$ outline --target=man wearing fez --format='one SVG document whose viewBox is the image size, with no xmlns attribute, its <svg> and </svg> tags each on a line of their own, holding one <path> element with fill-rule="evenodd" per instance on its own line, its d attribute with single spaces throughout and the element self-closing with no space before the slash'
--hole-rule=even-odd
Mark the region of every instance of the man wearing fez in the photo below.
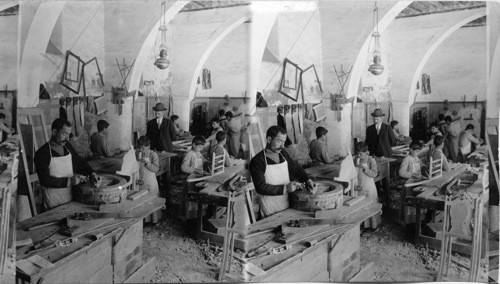
<svg viewBox="0 0 500 284">
<path fill-rule="evenodd" d="M 381 109 L 375 109 L 373 113 L 371 114 L 374 124 L 366 128 L 366 143 L 369 148 L 369 152 L 373 155 L 379 157 L 386 157 L 388 158 L 392 157 L 392 152 L 391 147 L 396 145 L 396 139 L 392 130 L 390 126 L 382 122 L 384 115 Z"/>
<path fill-rule="evenodd" d="M 166 109 L 162 103 L 157 103 L 153 109 L 155 113 L 155 118 L 147 122 L 146 136 L 148 136 L 150 140 L 150 149 L 160 152 L 164 151 L 168 152 L 172 152 L 174 148 L 172 142 L 176 135 L 176 130 L 173 122 L 169 119 L 164 117 L 164 112 Z"/>
</svg>

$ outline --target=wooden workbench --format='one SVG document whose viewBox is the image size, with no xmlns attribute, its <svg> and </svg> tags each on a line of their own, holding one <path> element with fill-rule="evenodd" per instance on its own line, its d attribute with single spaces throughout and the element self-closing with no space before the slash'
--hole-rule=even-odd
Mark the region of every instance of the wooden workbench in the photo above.
<svg viewBox="0 0 500 284">
<path fill-rule="evenodd" d="M 325 164 L 313 167 L 307 168 L 305 170 L 310 176 L 313 179 L 321 179 L 334 180 L 334 178 L 339 176 L 340 169 L 342 161 L 338 161 L 332 164 Z M 389 189 L 389 183 L 391 175 L 390 164 L 397 160 L 393 158 L 387 158 L 375 157 L 377 165 L 378 173 L 374 180 L 376 182 L 382 180 L 386 180 L 385 185 L 385 189 L 387 193 Z"/>
<path fill-rule="evenodd" d="M 122 165 L 124 154 L 123 154 L 108 158 L 104 158 L 88 161 L 89 165 L 97 172 L 108 173 L 116 174 L 116 172 L 120 171 Z M 170 173 L 170 159 L 178 155 L 174 153 L 164 152 L 156 152 L 158 156 L 160 165 L 160 169 L 155 174 L 159 176 L 165 173 L 168 174 Z"/>
<path fill-rule="evenodd" d="M 472 173 L 468 171 L 469 165 L 463 164 L 456 168 L 447 172 L 440 178 L 434 180 L 426 184 L 421 188 L 422 192 L 416 196 L 416 219 L 415 226 L 416 230 L 415 235 L 415 243 L 426 244 L 439 250 L 441 246 L 441 239 L 432 236 L 422 235 L 422 227 L 420 215 L 421 209 L 429 209 L 437 211 L 444 211 L 445 196 L 440 194 L 434 194 L 439 190 L 446 186 L 450 182 L 461 175 Z M 471 195 L 477 197 L 484 187 L 483 182 L 483 177 L 489 173 L 481 171 L 473 174 L 477 174 L 477 179 L 467 190 Z M 458 242 L 454 242 L 452 250 L 466 254 L 471 254 L 471 248 L 469 245 Z M 483 218 L 487 218 L 488 203 L 489 197 L 488 190 L 486 184 L 486 189 L 482 196 L 485 214 Z M 483 239 L 487 234 L 483 233 Z M 483 244 L 487 243 L 485 240 Z"/>
<path fill-rule="evenodd" d="M 319 225 L 307 227 L 312 231 L 318 230 L 314 234 L 304 240 L 292 244 L 292 248 L 280 254 L 267 255 L 248 261 L 246 265 L 255 266 L 264 271 L 263 275 L 255 275 L 245 272 L 243 276 L 245 281 L 256 282 L 304 282 L 308 281 L 321 282 L 346 282 L 360 270 L 360 223 L 381 211 L 382 204 L 367 201 L 362 208 L 353 209 L 342 216 L 338 215 L 333 219 L 338 220 L 340 224 L 332 225 Z M 264 230 L 286 224 L 289 220 L 314 218 L 314 213 L 303 212 L 293 209 L 287 209 L 248 226 L 248 231 Z M 246 239 L 248 250 L 254 250 L 271 237 L 274 233 L 270 232 Z M 266 247 L 278 247 L 283 245 L 270 240 Z M 312 247 L 306 247 L 306 242 L 314 240 L 318 242 Z"/>
<path fill-rule="evenodd" d="M 71 219 L 71 224 L 80 226 L 79 231 L 82 235 L 76 235 L 77 242 L 68 246 L 42 250 L 34 253 L 29 253 L 29 246 L 18 248 L 16 257 L 17 261 L 17 275 L 18 283 L 122 283 L 128 281 L 137 281 L 137 279 L 148 279 L 138 274 L 154 269 L 154 262 L 147 262 L 148 267 L 142 266 L 142 234 L 143 218 L 164 206 L 165 200 L 161 198 L 154 199 L 126 213 L 127 218 L 106 218 L 84 221 Z M 56 224 L 30 231 L 26 228 L 43 223 L 60 220 L 77 212 L 97 211 L 97 207 L 74 202 L 70 202 L 17 224 L 16 233 L 17 240 L 31 238 L 34 243 L 44 240 L 57 231 L 58 227 Z M 32 265 L 33 255 L 37 255 L 45 260 L 42 266 Z M 49 240 L 62 240 L 68 238 L 59 234 L 55 234 Z M 86 232 L 93 234 L 102 233 L 102 238 L 94 240 Z M 104 228 L 101 230 L 93 231 L 99 228 Z"/>
</svg>

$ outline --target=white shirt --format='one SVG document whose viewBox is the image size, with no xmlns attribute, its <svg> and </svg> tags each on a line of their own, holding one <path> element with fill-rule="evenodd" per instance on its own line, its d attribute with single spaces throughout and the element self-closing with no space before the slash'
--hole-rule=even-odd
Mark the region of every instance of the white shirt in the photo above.
<svg viewBox="0 0 500 284">
<path fill-rule="evenodd" d="M 157 118 L 157 120 L 158 128 L 160 128 L 162 122 L 162 118 L 164 117 L 159 117 L 161 118 Z"/>
<path fill-rule="evenodd" d="M 381 127 L 381 124 L 375 124 L 376 129 L 377 131 L 377 133 L 378 135 Z"/>
</svg>

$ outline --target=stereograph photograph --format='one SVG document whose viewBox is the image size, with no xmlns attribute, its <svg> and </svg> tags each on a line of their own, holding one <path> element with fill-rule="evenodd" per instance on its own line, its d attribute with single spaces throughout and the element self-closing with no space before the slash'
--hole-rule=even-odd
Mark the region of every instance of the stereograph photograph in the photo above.
<svg viewBox="0 0 500 284">
<path fill-rule="evenodd" d="M 277 283 L 440 282 L 499 283 L 499 211 L 500 1 L 373 1 L 305 0 L 291 1 L 237 0 L 168 1 L 164 0 L 6 1 L 0 1 L 0 248 L 0 284 L 83 283 Z"/>
</svg>

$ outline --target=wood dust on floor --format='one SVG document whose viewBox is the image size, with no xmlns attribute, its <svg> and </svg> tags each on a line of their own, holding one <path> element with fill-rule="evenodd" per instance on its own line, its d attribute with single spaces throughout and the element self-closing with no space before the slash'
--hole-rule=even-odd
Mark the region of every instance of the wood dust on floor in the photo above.
<svg viewBox="0 0 500 284">
<path fill-rule="evenodd" d="M 157 260 L 157 266 L 151 283 L 183 282 L 217 282 L 222 255 L 221 247 L 202 241 L 194 241 L 194 224 L 167 218 L 156 225 L 148 224 L 144 227 L 143 259 L 148 259 L 155 256 Z M 374 262 L 372 277 L 366 281 L 381 282 L 430 282 L 435 281 L 439 264 L 439 251 L 426 248 L 420 248 L 407 241 L 405 229 L 393 223 L 384 222 L 374 231 L 364 231 L 361 236 L 361 269 L 369 262 Z M 450 280 L 461 281 L 468 281 L 468 269 L 452 262 L 449 270 Z M 234 261 L 233 270 L 241 270 L 241 263 Z M 487 282 L 484 278 L 479 282 Z M 468 260 L 464 256 L 462 260 Z"/>
</svg>

